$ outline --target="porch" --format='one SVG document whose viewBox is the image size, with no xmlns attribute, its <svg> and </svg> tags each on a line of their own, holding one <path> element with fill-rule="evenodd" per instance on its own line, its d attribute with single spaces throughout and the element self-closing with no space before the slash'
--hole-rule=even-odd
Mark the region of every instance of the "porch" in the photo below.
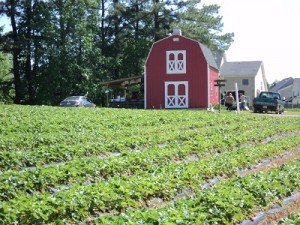
<svg viewBox="0 0 300 225">
<path fill-rule="evenodd" d="M 115 80 L 108 81 L 100 83 L 106 90 L 105 89 L 106 101 L 106 106 L 108 107 L 119 108 L 140 108 L 138 109 L 144 108 L 144 85 L 143 76 L 132 76 L 134 77 L 123 78 Z"/>
</svg>

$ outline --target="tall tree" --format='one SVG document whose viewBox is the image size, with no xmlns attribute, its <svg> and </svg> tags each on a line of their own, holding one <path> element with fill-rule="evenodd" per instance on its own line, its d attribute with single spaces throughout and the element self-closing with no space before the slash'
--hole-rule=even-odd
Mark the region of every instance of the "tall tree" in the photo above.
<svg viewBox="0 0 300 225">
<path fill-rule="evenodd" d="M 191 38 L 199 41 L 208 46 L 211 50 L 216 51 L 223 51 L 227 50 L 233 41 L 234 33 L 222 33 L 223 29 L 222 17 L 219 14 L 219 6 L 215 4 L 213 5 L 199 5 L 200 1 L 192 1 L 187 5 L 187 9 L 178 13 L 178 21 L 173 24 L 173 26 L 181 28 L 183 33 L 187 36 Z"/>
<path fill-rule="evenodd" d="M 25 3 L 24 8 L 25 6 L 24 15 L 24 22 L 25 32 L 24 30 L 25 36 L 25 44 L 24 49 L 26 57 L 25 66 L 24 64 L 25 70 L 25 75 L 27 83 L 27 87 L 29 99 L 29 104 L 33 104 L 35 100 L 35 92 L 33 84 L 33 78 L 34 74 L 33 74 L 31 66 L 32 54 L 32 16 L 33 18 L 32 5 L 33 4 L 32 0 L 26 0 Z"/>
<path fill-rule="evenodd" d="M 88 92 L 98 99 L 100 90 L 98 83 L 105 80 L 139 75 L 143 74 L 144 63 L 152 43 L 168 35 L 173 27 L 181 28 L 185 36 L 196 39 L 207 45 L 214 50 L 226 50 L 232 42 L 233 33 L 222 34 L 222 19 L 218 14 L 218 6 L 214 5 L 210 6 L 201 5 L 199 0 L 87 0 L 83 1 L 67 0 L 50 0 L 46 1 L 32 0 L 8 0 L 0 2 L 0 15 L 10 17 L 11 31 L 2 37 L 3 51 L 12 53 L 13 69 L 13 79 L 15 90 L 15 103 L 44 104 L 57 104 L 59 100 L 70 94 L 84 94 Z"/>
<path fill-rule="evenodd" d="M 99 27 L 98 8 L 98 3 L 95 1 L 80 1 L 60 0 L 50 1 L 47 7 L 51 12 L 43 23 L 47 24 L 47 29 L 41 29 L 41 37 L 47 37 L 45 44 L 45 56 L 47 60 L 45 67 L 47 79 L 52 81 L 53 86 L 49 87 L 46 82 L 44 87 L 41 93 L 49 92 L 52 93 L 52 98 L 59 99 L 71 94 L 84 94 L 87 92 L 85 86 L 92 77 L 97 75 L 102 70 L 94 68 L 101 63 L 101 53 L 96 46 L 98 40 L 97 35 Z M 98 58 L 98 62 L 95 61 Z"/>
<path fill-rule="evenodd" d="M 16 104 L 20 104 L 22 99 L 22 86 L 21 81 L 20 66 L 20 62 L 19 60 L 21 51 L 20 46 L 20 36 L 18 32 L 17 22 L 17 18 L 19 13 L 18 9 L 19 7 L 19 1 L 11 0 L 8 1 L 0 3 L 0 15 L 4 15 L 3 14 L 7 15 L 10 19 L 12 30 L 8 35 L 10 40 L 9 39 L 10 46 L 6 45 L 4 50 L 7 52 L 12 52 L 13 58 L 13 72 L 14 80 L 13 80 L 15 88 L 15 97 L 14 101 Z"/>
</svg>

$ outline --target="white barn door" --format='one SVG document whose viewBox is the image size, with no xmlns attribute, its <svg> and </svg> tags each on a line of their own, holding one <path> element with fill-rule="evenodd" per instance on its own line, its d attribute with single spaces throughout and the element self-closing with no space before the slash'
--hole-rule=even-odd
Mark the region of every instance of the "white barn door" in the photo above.
<svg viewBox="0 0 300 225">
<path fill-rule="evenodd" d="M 165 82 L 165 108 L 188 108 L 188 82 L 186 81 L 176 81 L 172 82 Z"/>
</svg>

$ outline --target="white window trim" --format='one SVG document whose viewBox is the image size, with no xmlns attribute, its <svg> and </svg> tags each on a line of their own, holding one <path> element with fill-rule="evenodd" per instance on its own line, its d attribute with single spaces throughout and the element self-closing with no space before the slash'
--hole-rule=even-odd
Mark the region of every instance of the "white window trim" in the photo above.
<svg viewBox="0 0 300 225">
<path fill-rule="evenodd" d="M 166 73 L 169 74 L 186 74 L 186 50 L 178 50 L 174 51 L 166 51 Z M 174 54 L 174 60 L 169 60 L 169 56 L 172 54 Z M 183 59 L 182 60 L 178 60 L 178 55 L 181 54 L 183 55 Z"/>
</svg>

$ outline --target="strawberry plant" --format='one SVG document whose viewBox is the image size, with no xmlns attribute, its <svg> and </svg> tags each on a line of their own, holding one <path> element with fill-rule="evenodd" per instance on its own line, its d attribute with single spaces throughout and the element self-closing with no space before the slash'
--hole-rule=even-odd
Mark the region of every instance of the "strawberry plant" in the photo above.
<svg viewBox="0 0 300 225">
<path fill-rule="evenodd" d="M 0 127 L 0 222 L 6 224 L 78 223 L 92 220 L 107 224 L 141 223 L 146 224 L 160 223 L 164 224 L 171 223 L 186 224 L 209 223 L 225 224 L 234 221 L 240 221 L 257 210 L 264 208 L 299 189 L 296 180 L 300 177 L 293 171 L 299 169 L 298 162 L 280 167 L 264 176 L 259 174 L 238 178 L 238 171 L 249 168 L 267 159 L 271 160 L 279 155 L 296 152 L 300 145 L 299 120 L 291 117 L 280 117 L 258 116 L 250 114 L 214 114 L 204 111 L 172 110 L 147 110 L 89 109 L 84 108 L 74 109 L 50 107 L 0 105 L 1 114 Z M 248 129 L 250 120 L 253 129 Z M 218 183 L 214 188 L 210 188 L 214 183 Z"/>
</svg>

